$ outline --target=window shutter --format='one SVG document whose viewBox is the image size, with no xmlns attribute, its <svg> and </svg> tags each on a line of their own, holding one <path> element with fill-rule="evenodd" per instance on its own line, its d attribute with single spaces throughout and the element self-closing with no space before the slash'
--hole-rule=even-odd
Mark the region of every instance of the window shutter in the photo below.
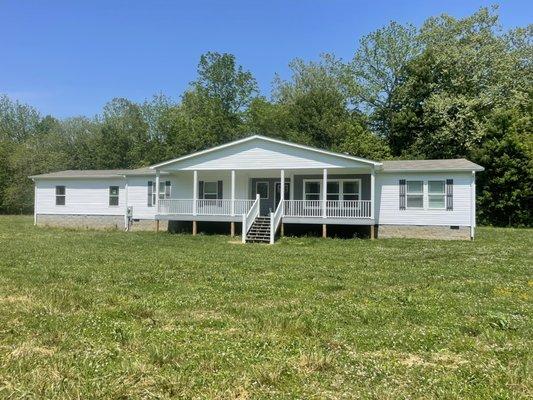
<svg viewBox="0 0 533 400">
<path fill-rule="evenodd" d="M 165 181 L 165 198 L 170 198 L 171 194 L 171 181 Z"/>
<path fill-rule="evenodd" d="M 446 182 L 446 210 L 451 211 L 453 210 L 453 179 L 447 179 Z"/>
<path fill-rule="evenodd" d="M 223 182 L 224 181 L 220 180 L 218 182 L 218 190 L 217 197 L 218 199 L 222 199 L 223 197 Z"/>
<path fill-rule="evenodd" d="M 153 182 L 152 181 L 148 181 L 147 202 L 148 207 L 151 207 L 152 205 L 153 186 Z"/>
<path fill-rule="evenodd" d="M 400 179 L 399 182 L 399 209 L 401 210 L 405 210 L 406 208 L 406 180 L 404 179 Z"/>
<path fill-rule="evenodd" d="M 198 190 L 198 197 L 199 199 L 203 199 L 204 197 L 204 181 L 199 181 L 198 184 L 199 185 Z"/>
</svg>

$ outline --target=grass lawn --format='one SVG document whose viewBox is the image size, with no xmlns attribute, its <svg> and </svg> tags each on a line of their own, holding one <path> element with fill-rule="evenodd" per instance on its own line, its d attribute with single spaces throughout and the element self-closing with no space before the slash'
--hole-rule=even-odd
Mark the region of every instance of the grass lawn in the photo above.
<svg viewBox="0 0 533 400">
<path fill-rule="evenodd" d="M 285 238 L 273 245 L 241 245 L 224 236 L 195 236 L 148 232 L 130 233 L 62 230 L 33 227 L 31 217 L 0 217 L 0 398 L 308 398 L 312 399 L 335 398 L 527 398 L 533 395 L 532 360 L 533 230 L 479 228 L 476 242 L 405 240 L 345 240 L 306 238 Z"/>
</svg>

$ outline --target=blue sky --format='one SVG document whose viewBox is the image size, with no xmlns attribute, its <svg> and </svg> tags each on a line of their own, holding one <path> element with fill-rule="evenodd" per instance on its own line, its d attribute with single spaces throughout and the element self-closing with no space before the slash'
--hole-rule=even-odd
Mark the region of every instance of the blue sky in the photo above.
<svg viewBox="0 0 533 400">
<path fill-rule="evenodd" d="M 206 51 L 229 52 L 235 54 L 239 63 L 253 72 L 264 95 L 270 95 L 271 83 L 275 73 L 288 78 L 287 64 L 295 57 L 313 61 L 322 52 L 332 52 L 344 59 L 351 58 L 361 37 L 393 20 L 420 25 L 427 17 L 445 12 L 457 17 L 468 15 L 484 5 L 493 5 L 495 1 L 399 1 L 279 0 L 215 1 L 199 0 L 187 2 L 169 1 L 50 1 L 0 0 L 0 35 L 2 39 L 0 65 L 0 93 L 35 106 L 43 113 L 63 117 L 79 115 L 95 115 L 112 97 L 125 97 L 135 101 L 141 101 L 161 92 L 177 99 L 195 77 L 199 56 Z M 501 21 L 506 29 L 533 23 L 533 1 L 508 1 L 500 3 Z"/>
</svg>

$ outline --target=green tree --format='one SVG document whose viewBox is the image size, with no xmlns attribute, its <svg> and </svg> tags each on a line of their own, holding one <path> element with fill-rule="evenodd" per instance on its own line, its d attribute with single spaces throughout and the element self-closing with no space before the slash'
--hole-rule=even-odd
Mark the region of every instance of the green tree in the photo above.
<svg viewBox="0 0 533 400">
<path fill-rule="evenodd" d="M 409 24 L 403 25 L 394 22 L 365 36 L 360 40 L 358 48 L 351 62 L 346 65 L 342 75 L 350 92 L 351 100 L 355 106 L 367 113 L 370 117 L 369 121 L 374 131 L 382 136 L 388 137 L 390 130 L 392 106 L 391 99 L 394 92 L 401 83 L 405 66 L 421 53 L 421 45 L 418 39 L 418 33 L 415 27 Z"/>
<path fill-rule="evenodd" d="M 485 172 L 480 174 L 477 179 L 479 214 L 479 223 L 499 225 L 518 225 L 533 226 L 533 214 L 531 208 L 533 201 L 533 137 L 532 102 L 526 110 L 510 109 L 495 110 L 486 124 L 485 140 L 481 147 L 473 152 L 473 159 L 485 167 Z"/>
</svg>

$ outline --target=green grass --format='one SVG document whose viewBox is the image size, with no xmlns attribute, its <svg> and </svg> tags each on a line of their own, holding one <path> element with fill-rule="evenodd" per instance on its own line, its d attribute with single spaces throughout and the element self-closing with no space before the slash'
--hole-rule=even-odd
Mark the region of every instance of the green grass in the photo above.
<svg viewBox="0 0 533 400">
<path fill-rule="evenodd" d="M 286 237 L 273 246 L 230 243 L 230 237 L 87 231 L 35 228 L 29 217 L 0 217 L 0 398 L 20 398 L 338 398 L 526 398 L 532 395 L 531 361 L 532 355 L 533 230 L 479 228 L 476 242 L 405 240 L 344 240 Z"/>
</svg>

